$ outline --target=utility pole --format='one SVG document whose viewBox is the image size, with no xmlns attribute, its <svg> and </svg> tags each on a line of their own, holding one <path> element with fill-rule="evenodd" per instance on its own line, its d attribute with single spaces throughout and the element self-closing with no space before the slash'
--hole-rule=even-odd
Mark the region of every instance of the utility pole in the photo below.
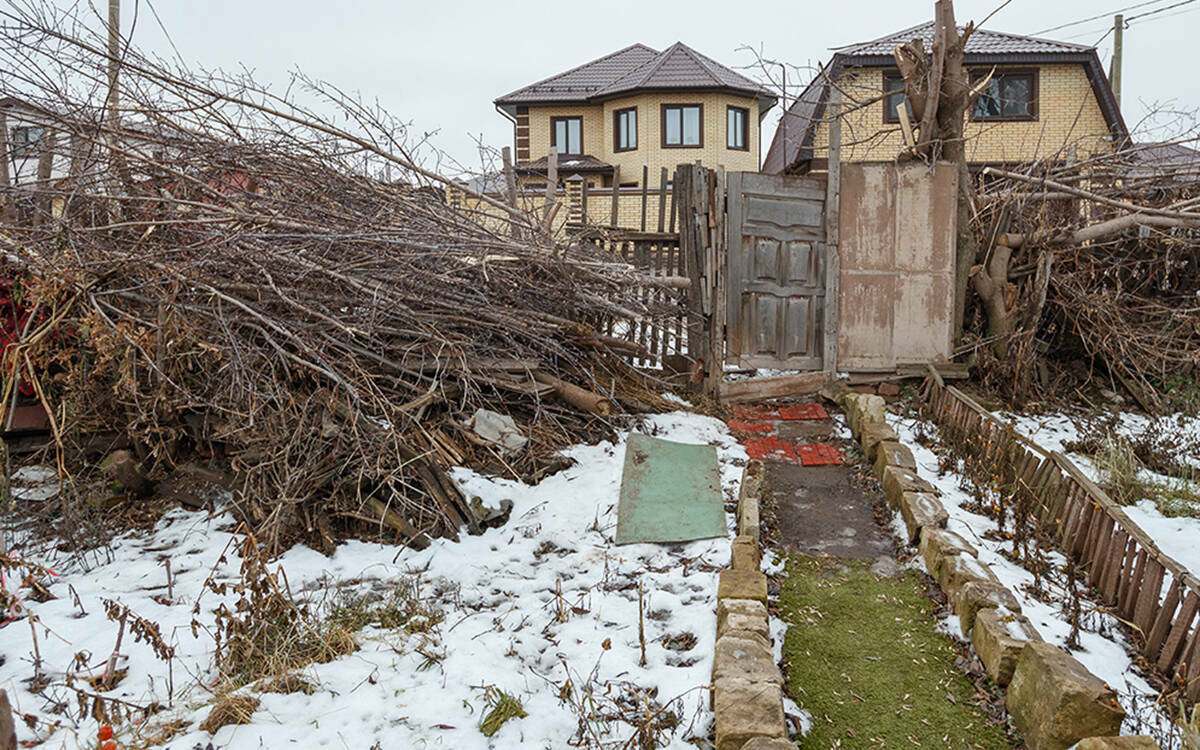
<svg viewBox="0 0 1200 750">
<path fill-rule="evenodd" d="M 1122 54 L 1123 48 L 1123 40 L 1124 18 L 1123 14 L 1116 14 L 1114 18 L 1114 49 L 1110 64 L 1109 78 L 1112 91 L 1119 110 L 1121 103 Z"/>
<path fill-rule="evenodd" d="M 118 123 L 119 75 L 120 29 L 120 0 L 109 0 L 108 7 L 108 84 L 109 88 L 107 105 L 109 126 L 115 135 Z"/>
</svg>

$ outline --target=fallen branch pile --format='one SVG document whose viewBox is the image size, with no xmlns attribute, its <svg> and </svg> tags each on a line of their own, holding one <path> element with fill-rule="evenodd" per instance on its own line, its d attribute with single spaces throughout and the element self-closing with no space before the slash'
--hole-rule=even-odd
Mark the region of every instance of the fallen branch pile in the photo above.
<svg viewBox="0 0 1200 750">
<path fill-rule="evenodd" d="M 986 340 L 1003 364 L 993 373 L 1018 401 L 1029 397 L 1037 358 L 1045 353 L 1062 362 L 1083 362 L 1089 373 L 1099 368 L 1149 412 L 1181 407 L 1171 398 L 1200 392 L 1196 386 L 1200 380 L 1200 158 L 1165 161 L 1152 158 L 1165 149 L 1156 145 L 1154 149 L 1138 146 L 1082 161 L 1048 160 L 1018 172 L 987 168 L 988 186 L 981 195 L 977 223 L 990 248 L 971 275 L 984 306 Z M 1181 144 L 1196 149 L 1200 141 L 1190 136 Z"/>
<path fill-rule="evenodd" d="M 87 88 L 106 80 L 104 46 L 69 15 L 53 16 L 33 5 L 0 13 L 16 32 L 0 42 L 0 69 L 35 72 L 15 81 L 47 127 L 39 180 L 0 190 L 10 221 L 0 224 L 0 240 L 37 320 L 6 353 L 5 404 L 19 375 L 32 383 L 49 408 L 63 472 L 83 467 L 90 435 L 118 432 L 153 478 L 198 455 L 220 459 L 237 479 L 238 508 L 272 550 L 301 538 L 328 549 L 336 527 L 359 523 L 397 531 L 414 544 L 476 526 L 479 519 L 444 470 L 488 458 L 520 475 L 553 449 L 603 431 L 615 390 L 638 378 L 588 322 L 616 313 L 656 316 L 639 301 L 638 287 L 657 282 L 584 247 L 558 245 L 517 212 L 471 215 L 446 205 L 434 173 L 419 166 L 408 150 L 404 126 L 326 86 L 310 84 L 307 93 L 325 97 L 337 117 L 321 117 L 248 81 L 174 71 L 129 51 L 121 57 L 122 119 L 109 121 Z M 467 424 L 480 407 L 508 414 L 531 440 L 515 453 L 480 439 Z"/>
</svg>

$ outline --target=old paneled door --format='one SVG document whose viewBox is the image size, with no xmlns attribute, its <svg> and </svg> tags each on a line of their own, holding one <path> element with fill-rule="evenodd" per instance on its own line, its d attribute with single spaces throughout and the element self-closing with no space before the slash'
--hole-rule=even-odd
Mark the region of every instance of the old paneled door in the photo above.
<svg viewBox="0 0 1200 750">
<path fill-rule="evenodd" d="M 825 177 L 779 176 L 739 172 L 728 174 L 727 201 L 727 338 L 726 361 L 744 367 L 796 370 L 823 370 L 823 338 L 827 258 L 823 218 L 826 189 Z"/>
</svg>

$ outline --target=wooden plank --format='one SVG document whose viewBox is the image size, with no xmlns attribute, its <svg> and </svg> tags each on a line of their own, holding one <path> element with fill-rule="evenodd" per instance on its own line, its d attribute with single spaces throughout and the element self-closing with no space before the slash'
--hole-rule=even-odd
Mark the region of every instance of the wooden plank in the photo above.
<svg viewBox="0 0 1200 750">
<path fill-rule="evenodd" d="M 1100 588 L 1102 599 L 1114 607 L 1117 603 L 1116 596 L 1119 576 L 1126 557 L 1129 543 L 1129 536 L 1125 531 L 1118 528 L 1114 530 L 1112 542 L 1108 547 L 1101 577 Z"/>
<path fill-rule="evenodd" d="M 1089 578 L 1094 586 L 1100 586 L 1102 578 L 1106 569 L 1106 564 L 1108 560 L 1108 554 L 1114 540 L 1113 531 L 1115 523 L 1110 515 L 1102 514 L 1096 542 L 1092 552 L 1091 563 L 1091 568 L 1089 572 Z"/>
<path fill-rule="evenodd" d="M 1200 699 L 1200 676 L 1197 672 L 1197 665 L 1200 661 L 1200 624 L 1194 630 L 1186 648 L 1183 653 L 1183 658 L 1177 671 L 1177 677 L 1187 681 L 1187 699 L 1193 703 Z"/>
<path fill-rule="evenodd" d="M 619 165 L 614 165 L 613 168 L 611 201 L 610 218 L 609 226 L 614 227 L 618 227 L 619 211 L 620 173 L 620 169 Z"/>
<path fill-rule="evenodd" d="M 1183 587 L 1180 579 L 1174 578 L 1162 605 L 1157 612 L 1146 639 L 1143 654 L 1148 660 L 1155 661 L 1159 654 L 1160 648 L 1167 634 L 1177 607 L 1183 595 Z"/>
<path fill-rule="evenodd" d="M 723 167 L 718 165 L 716 169 L 715 206 L 716 226 L 711 236 L 714 247 L 715 262 L 711 281 L 714 285 L 712 311 L 709 322 L 710 330 L 708 382 L 706 390 L 711 393 L 719 391 L 719 386 L 724 374 L 724 364 L 726 360 L 726 301 L 728 277 L 727 226 L 726 204 L 727 184 L 727 176 Z"/>
<path fill-rule="evenodd" d="M 1141 631 L 1143 639 L 1147 638 L 1159 605 L 1159 601 L 1165 570 L 1162 565 L 1147 555 L 1146 570 L 1141 582 L 1136 591 L 1136 603 L 1133 616 L 1134 625 Z"/>
<path fill-rule="evenodd" d="M 676 223 L 678 212 L 679 193 L 677 180 L 672 180 L 672 189 L 671 193 L 672 197 L 668 231 L 673 235 L 676 231 Z"/>
<path fill-rule="evenodd" d="M 1200 598 L 1195 591 L 1188 591 L 1178 613 L 1164 642 L 1156 664 L 1160 671 L 1168 674 L 1178 661 L 1185 637 L 1189 632 L 1192 622 L 1200 606 Z"/>
<path fill-rule="evenodd" d="M 667 196 L 668 170 L 665 166 L 661 168 L 658 198 L 658 212 L 657 231 L 660 233 L 664 232 Z"/>
<path fill-rule="evenodd" d="M 548 151 L 547 164 L 547 182 L 545 192 L 545 198 L 543 222 L 548 224 L 551 220 L 551 215 L 552 207 L 555 202 L 557 187 L 557 151 L 555 146 L 551 146 Z"/>
<path fill-rule="evenodd" d="M 641 231 L 646 232 L 647 216 L 648 184 L 648 165 L 643 165 L 643 171 L 641 181 L 641 210 L 640 225 Z"/>
<path fill-rule="evenodd" d="M 1136 542 L 1131 542 L 1134 558 L 1131 564 L 1126 566 L 1126 574 L 1122 576 L 1118 594 L 1118 608 L 1126 619 L 1132 620 L 1134 615 L 1137 601 L 1137 593 L 1142 586 L 1145 575 L 1148 555 L 1146 549 L 1137 547 Z"/>
<path fill-rule="evenodd" d="M 722 403 L 735 403 L 782 397 L 810 395 L 816 392 L 828 381 L 824 372 L 807 372 L 802 373 L 760 378 L 737 382 L 721 382 L 719 386 L 719 398 Z"/>
<path fill-rule="evenodd" d="M 840 112 L 841 104 L 841 90 L 836 86 L 831 88 L 827 105 L 829 117 L 828 136 L 828 174 L 823 214 L 825 225 L 826 248 L 824 314 L 822 357 L 823 369 L 830 378 L 837 373 L 838 350 L 840 275 L 841 271 L 839 247 L 840 238 L 841 130 Z"/>
</svg>

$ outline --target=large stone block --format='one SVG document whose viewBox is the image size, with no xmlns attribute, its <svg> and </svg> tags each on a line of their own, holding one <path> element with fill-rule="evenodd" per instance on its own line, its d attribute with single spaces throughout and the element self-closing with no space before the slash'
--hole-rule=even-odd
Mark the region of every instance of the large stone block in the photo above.
<svg viewBox="0 0 1200 750">
<path fill-rule="evenodd" d="M 759 601 L 765 605 L 767 597 L 767 583 L 766 576 L 759 571 L 730 570 L 726 569 L 719 572 L 718 591 L 718 599 L 747 599 Z"/>
<path fill-rule="evenodd" d="M 853 437 L 857 439 L 859 434 L 858 427 L 858 422 L 859 410 L 858 401 L 865 396 L 856 392 L 851 392 L 846 394 L 841 398 L 840 404 L 844 410 L 847 426 L 850 430 Z"/>
<path fill-rule="evenodd" d="M 758 539 L 748 536 L 738 536 L 733 541 L 731 547 L 731 567 L 736 570 L 759 570 L 761 566 L 761 554 Z"/>
<path fill-rule="evenodd" d="M 743 479 L 737 506 L 737 532 L 739 536 L 746 536 L 756 540 L 760 540 L 760 495 L 764 469 L 760 461 L 749 462 L 743 474 Z"/>
<path fill-rule="evenodd" d="M 869 424 L 886 423 L 886 401 L 879 395 L 864 395 L 857 400 L 858 416 L 857 420 L 860 436 Z"/>
<path fill-rule="evenodd" d="M 731 631 L 716 640 L 713 670 L 713 682 L 728 678 L 734 678 L 758 682 L 768 682 L 782 684 L 782 677 L 769 642 L 741 631 Z"/>
<path fill-rule="evenodd" d="M 999 581 L 989 567 L 982 563 L 976 557 L 963 553 L 954 553 L 941 556 L 935 560 L 936 579 L 948 598 L 954 598 L 966 584 L 975 581 L 981 581 L 999 584 Z"/>
<path fill-rule="evenodd" d="M 898 466 L 909 469 L 915 472 L 917 468 L 914 455 L 909 448 L 897 441 L 885 440 L 874 445 L 873 465 L 877 477 L 882 477 L 887 466 Z"/>
<path fill-rule="evenodd" d="M 937 489 L 929 482 L 919 477 L 915 470 L 900 466 L 886 466 L 880 477 L 881 484 L 885 496 L 893 508 L 897 508 L 904 492 L 925 492 L 937 495 Z"/>
<path fill-rule="evenodd" d="M 954 610 L 960 619 L 962 634 L 964 638 L 969 636 L 979 610 L 993 608 L 1002 608 L 1019 614 L 1021 610 L 1019 602 L 1010 590 L 1001 584 L 983 581 L 971 581 L 961 587 L 952 601 Z"/>
<path fill-rule="evenodd" d="M 743 630 L 753 632 L 765 638 L 770 639 L 768 610 L 761 601 L 734 599 L 723 599 L 718 601 L 717 610 L 717 638 L 729 631 Z"/>
<path fill-rule="evenodd" d="M 883 443 L 888 442 L 898 444 L 898 437 L 893 428 L 884 422 L 878 422 L 864 425 L 861 431 L 861 443 L 864 454 L 869 461 L 875 461 L 878 447 Z"/>
<path fill-rule="evenodd" d="M 913 544 L 919 541 L 923 529 L 928 528 L 938 529 L 944 528 L 948 520 L 948 513 L 936 495 L 928 493 L 907 492 L 902 494 L 899 506 L 899 510 L 906 528 L 909 543 Z"/>
<path fill-rule="evenodd" d="M 1161 750 L 1157 742 L 1151 737 L 1142 735 L 1134 736 L 1112 737 L 1093 737 L 1084 739 L 1076 745 L 1075 750 Z"/>
<path fill-rule="evenodd" d="M 998 608 L 988 608 L 978 612 L 971 633 L 972 645 L 992 680 L 1002 687 L 1010 683 L 1024 644 L 1041 638 L 1026 618 L 1015 612 Z"/>
<path fill-rule="evenodd" d="M 787 737 L 786 721 L 782 705 L 782 692 L 780 684 L 769 682 L 758 682 L 737 678 L 724 678 L 713 681 L 713 703 L 715 730 L 716 750 L 741 750 L 749 740 L 759 737 L 781 739 Z"/>
<path fill-rule="evenodd" d="M 961 536 L 945 529 L 938 529 L 928 528 L 920 536 L 919 552 L 926 564 L 926 568 L 930 575 L 936 577 L 936 562 L 938 558 L 944 555 L 956 553 L 963 553 L 974 557 L 978 554 L 975 548 Z"/>
<path fill-rule="evenodd" d="M 1016 726 L 1031 750 L 1064 750 L 1086 737 L 1118 736 L 1125 714 L 1111 688 L 1063 650 L 1041 641 L 1029 641 L 1022 649 L 1006 698 L 1006 706 Z"/>
</svg>

